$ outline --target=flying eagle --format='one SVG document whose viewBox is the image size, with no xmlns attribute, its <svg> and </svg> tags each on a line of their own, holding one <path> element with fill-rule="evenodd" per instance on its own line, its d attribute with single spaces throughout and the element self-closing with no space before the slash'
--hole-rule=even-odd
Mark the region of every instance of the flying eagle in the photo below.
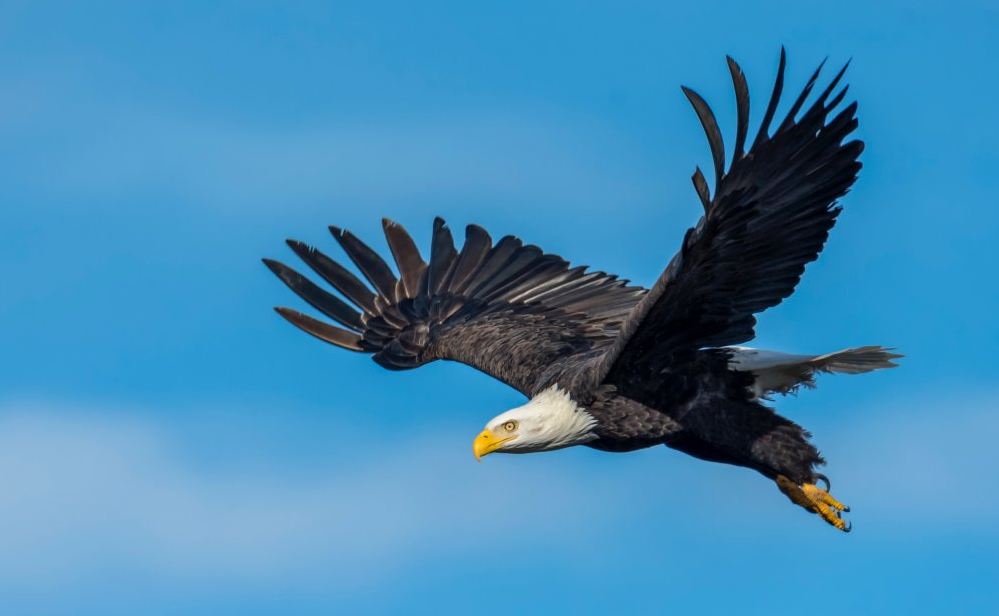
<svg viewBox="0 0 999 616">
<path fill-rule="evenodd" d="M 713 159 L 714 193 L 698 167 L 692 179 L 705 213 L 685 235 L 679 251 L 649 290 L 600 271 L 587 271 L 510 235 L 494 243 L 483 227 L 468 225 L 464 246 L 457 251 L 449 228 L 439 217 L 434 223 L 428 263 L 403 227 L 384 219 L 383 229 L 399 275 L 374 250 L 347 231 L 330 226 L 334 238 L 370 285 L 315 248 L 289 239 L 289 247 L 347 302 L 277 261 L 265 259 L 266 265 L 301 298 L 339 325 L 333 325 L 288 308 L 276 308 L 280 315 L 312 336 L 346 349 L 371 354 L 376 362 L 391 370 L 411 369 L 442 358 L 467 364 L 521 391 L 530 401 L 493 418 L 473 442 L 476 459 L 494 452 L 531 453 L 582 445 L 610 452 L 626 452 L 662 444 L 702 459 L 753 468 L 772 480 L 794 502 L 842 531 L 851 530 L 840 514 L 848 509 L 829 494 L 829 481 L 815 469 L 825 462 L 809 439 L 809 433 L 765 404 L 772 395 L 812 386 L 819 372 L 855 374 L 894 366 L 892 349 L 870 345 L 822 355 L 795 355 L 735 346 L 754 338 L 755 315 L 790 297 L 807 263 L 816 259 L 841 209 L 837 202 L 857 179 L 863 142 L 845 139 L 857 128 L 856 102 L 841 107 L 848 87 L 836 90 L 846 65 L 808 107 L 804 107 L 822 68 L 821 64 L 771 135 L 770 129 L 783 89 L 785 55 L 782 48 L 776 80 L 760 129 L 746 151 L 750 101 L 746 79 L 736 62 L 727 58 L 738 104 L 734 153 L 727 170 L 722 136 L 712 110 L 696 92 L 683 88 L 705 131 Z"/>
</svg>

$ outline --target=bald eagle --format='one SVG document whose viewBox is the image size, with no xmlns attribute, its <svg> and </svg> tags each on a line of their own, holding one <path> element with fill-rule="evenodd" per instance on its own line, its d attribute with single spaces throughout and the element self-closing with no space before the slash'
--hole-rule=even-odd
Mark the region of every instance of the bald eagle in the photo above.
<svg viewBox="0 0 999 616">
<path fill-rule="evenodd" d="M 754 339 L 755 315 L 791 295 L 807 263 L 816 259 L 841 209 L 837 202 L 857 179 L 863 142 L 845 139 L 857 128 L 856 102 L 842 106 L 847 87 L 835 91 L 847 67 L 805 108 L 822 66 L 816 70 L 773 132 L 769 131 L 781 97 L 786 59 L 782 48 L 775 85 L 758 132 L 746 151 L 750 101 L 745 76 L 734 60 L 727 58 L 738 106 L 734 153 L 726 170 L 723 139 L 712 110 L 696 92 L 683 88 L 705 131 L 713 160 L 714 194 L 699 167 L 691 177 L 705 214 L 684 236 L 679 250 L 651 288 L 645 289 L 600 271 L 589 272 L 510 235 L 495 242 L 481 226 L 469 225 L 460 251 L 443 219 L 435 219 L 428 262 L 403 227 L 384 219 L 384 232 L 398 275 L 375 251 L 348 231 L 330 226 L 331 233 L 367 282 L 313 247 L 289 239 L 288 245 L 339 297 L 275 260 L 263 261 L 294 292 L 338 326 L 287 308 L 275 308 L 281 316 L 311 335 L 345 349 L 370 354 L 377 363 L 391 370 L 411 369 L 442 358 L 467 364 L 521 391 L 530 401 L 491 420 L 473 442 L 474 455 L 540 452 L 581 445 L 612 452 L 626 452 L 662 444 L 701 459 L 752 468 L 772 480 L 791 501 L 843 531 L 851 530 L 840 514 L 848 509 L 829 494 L 829 480 L 815 470 L 825 462 L 803 429 L 765 404 L 772 396 L 811 386 L 820 372 L 855 374 L 895 366 L 892 349 L 872 345 L 821 355 L 797 355 L 733 346 Z"/>
</svg>

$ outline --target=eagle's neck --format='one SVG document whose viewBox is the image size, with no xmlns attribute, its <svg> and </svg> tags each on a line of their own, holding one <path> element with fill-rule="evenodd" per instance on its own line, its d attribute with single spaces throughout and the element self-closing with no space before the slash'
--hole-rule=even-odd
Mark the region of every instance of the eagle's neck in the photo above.
<svg viewBox="0 0 999 616">
<path fill-rule="evenodd" d="M 521 407 L 525 412 L 538 418 L 540 429 L 539 440 L 545 443 L 543 450 L 553 450 L 589 442 L 599 438 L 592 432 L 598 421 L 587 410 L 577 404 L 568 392 L 557 385 L 553 385 L 534 396 L 527 405 Z"/>
</svg>

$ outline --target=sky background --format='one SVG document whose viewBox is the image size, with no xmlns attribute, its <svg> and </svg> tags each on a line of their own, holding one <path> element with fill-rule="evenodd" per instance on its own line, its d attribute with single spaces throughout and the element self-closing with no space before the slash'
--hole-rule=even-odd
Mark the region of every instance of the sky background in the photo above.
<svg viewBox="0 0 999 616">
<path fill-rule="evenodd" d="M 996 119 L 999 4 L 843 1 L 834 6 L 785 2 L 255 2 L 5 2 L 0 5 L 0 605 L 3 614 L 145 614 L 611 613 L 800 614 L 803 608 L 851 614 L 994 614 L 999 600 L 999 474 L 993 461 L 999 421 L 995 351 L 999 286 L 999 131 Z M 701 462 L 662 447 L 622 456 L 580 448 L 533 456 L 493 456 L 476 465 L 469 446 L 487 420 L 522 401 L 517 393 L 466 367 L 441 363 L 397 374 L 299 333 L 271 312 L 274 305 L 304 306 L 258 260 L 265 255 L 296 263 L 282 240 L 294 236 L 340 255 L 325 226 L 346 226 L 381 250 L 380 217 L 403 222 L 426 250 L 433 216 L 443 215 L 457 231 L 472 222 L 646 285 L 654 281 L 701 210 L 688 177 L 711 161 L 703 133 L 678 86 L 693 86 L 713 105 L 731 143 L 735 109 L 724 54 L 738 58 L 749 78 L 755 128 L 771 87 L 781 43 L 788 48 L 787 91 L 796 93 L 820 60 L 853 61 L 847 77 L 859 106 L 864 168 L 820 261 L 810 265 L 793 298 L 761 317 L 756 346 L 814 354 L 867 343 L 896 346 L 907 355 L 900 369 L 855 377 L 825 376 L 818 390 L 778 401 L 779 410 L 813 431 L 838 498 L 852 506 L 853 534 L 840 534 L 791 504 L 765 479 L 749 470 Z"/>
</svg>

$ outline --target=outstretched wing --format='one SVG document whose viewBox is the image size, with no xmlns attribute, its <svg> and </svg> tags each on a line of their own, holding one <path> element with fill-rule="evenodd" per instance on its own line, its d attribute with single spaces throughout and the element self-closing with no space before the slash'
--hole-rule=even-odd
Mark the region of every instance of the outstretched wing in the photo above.
<svg viewBox="0 0 999 616">
<path fill-rule="evenodd" d="M 586 272 L 584 267 L 571 268 L 565 260 L 508 235 L 494 244 L 486 231 L 474 224 L 467 227 L 465 244 L 459 253 L 443 220 L 436 218 L 434 225 L 429 263 L 425 262 L 408 233 L 400 225 L 383 219 L 384 232 L 399 272 L 398 278 L 375 251 L 348 232 L 331 226 L 333 236 L 373 288 L 326 255 L 302 243 L 288 240 L 289 247 L 312 269 L 343 296 L 349 303 L 279 262 L 265 259 L 267 266 L 297 294 L 340 326 L 336 326 L 285 307 L 275 309 L 288 321 L 320 339 L 346 349 L 373 354 L 374 361 L 393 370 L 413 368 L 437 359 L 455 360 L 470 365 L 531 396 L 543 375 L 565 358 L 606 346 L 615 339 L 621 322 L 646 290 L 602 272 Z"/>
<path fill-rule="evenodd" d="M 830 117 L 843 100 L 847 87 L 832 95 L 846 68 L 842 69 L 805 112 L 797 117 L 819 76 L 820 65 L 772 136 L 768 134 L 783 88 L 785 54 L 782 48 L 776 83 L 759 131 L 748 153 L 743 152 L 748 130 L 749 98 L 745 77 L 736 63 L 728 58 L 737 100 L 737 129 L 733 160 L 726 173 L 722 136 L 712 111 L 697 93 L 684 88 L 706 132 L 714 162 L 715 193 L 712 198 L 700 168 L 692 178 L 705 212 L 697 225 L 686 233 L 681 249 L 652 288 L 626 319 L 618 339 L 594 369 L 593 380 L 598 383 L 614 371 L 656 373 L 676 352 L 741 343 L 754 338 L 755 314 L 778 304 L 792 293 L 807 263 L 816 259 L 841 208 L 835 203 L 854 182 L 861 165 L 857 160 L 864 146 L 861 141 L 843 141 L 857 126 L 855 102 Z"/>
</svg>

